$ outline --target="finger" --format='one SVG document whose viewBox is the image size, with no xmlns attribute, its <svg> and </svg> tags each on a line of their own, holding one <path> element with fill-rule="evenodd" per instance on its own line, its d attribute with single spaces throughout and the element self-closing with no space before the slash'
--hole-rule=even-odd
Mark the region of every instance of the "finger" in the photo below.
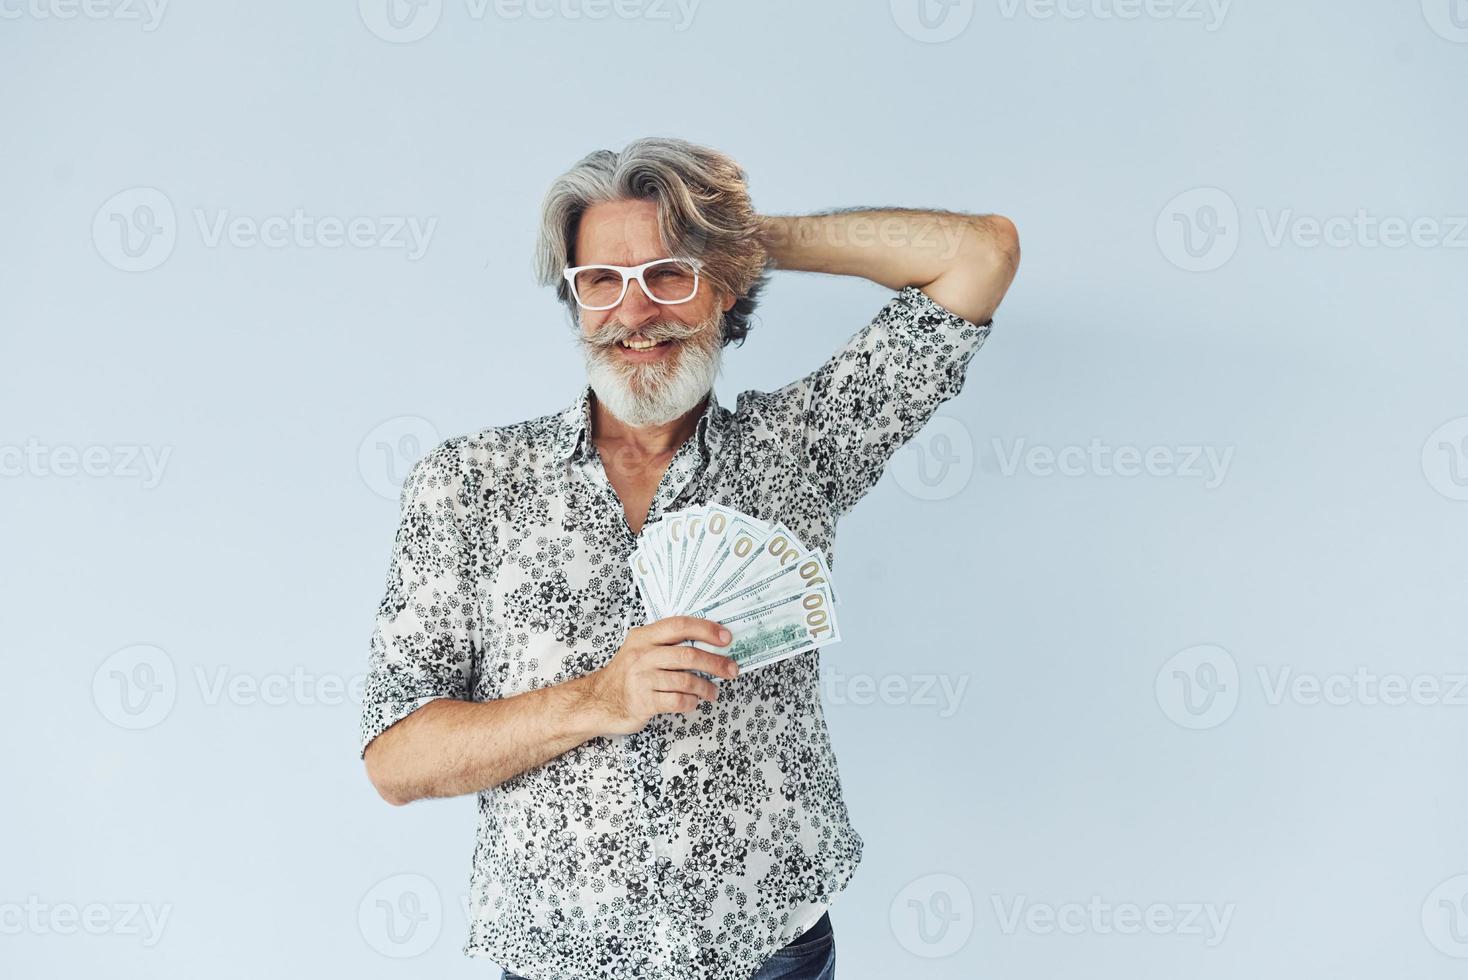
<svg viewBox="0 0 1468 980">
<path fill-rule="evenodd" d="M 732 638 L 729 631 L 714 621 L 688 616 L 672 616 L 654 622 L 646 627 L 646 639 L 651 643 L 657 645 L 671 645 L 683 643 L 690 640 L 699 640 L 714 646 L 726 646 Z"/>
<path fill-rule="evenodd" d="M 659 670 L 653 684 L 656 691 L 672 693 L 691 693 L 705 700 L 712 701 L 717 699 L 717 687 L 711 682 L 685 670 Z"/>
<path fill-rule="evenodd" d="M 683 693 L 660 693 L 655 695 L 654 705 L 658 712 L 685 712 L 695 709 L 699 703 L 699 699 L 694 695 Z"/>
<path fill-rule="evenodd" d="M 737 676 L 739 669 L 733 658 L 722 654 L 713 653 L 685 645 L 654 647 L 649 652 L 647 663 L 653 666 L 668 670 L 699 670 L 709 674 L 731 679 Z"/>
</svg>

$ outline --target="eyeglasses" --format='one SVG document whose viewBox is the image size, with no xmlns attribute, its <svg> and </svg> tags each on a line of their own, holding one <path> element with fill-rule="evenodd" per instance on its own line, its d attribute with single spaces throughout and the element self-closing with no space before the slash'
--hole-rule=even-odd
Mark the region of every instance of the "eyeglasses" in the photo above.
<svg viewBox="0 0 1468 980">
<path fill-rule="evenodd" d="M 637 280 L 645 295 L 659 304 L 678 304 L 692 299 L 699 286 L 698 262 L 692 259 L 662 258 L 636 266 L 590 265 L 566 268 L 563 274 L 579 307 L 596 311 L 610 309 L 618 305 L 625 296 L 630 281 Z"/>
</svg>

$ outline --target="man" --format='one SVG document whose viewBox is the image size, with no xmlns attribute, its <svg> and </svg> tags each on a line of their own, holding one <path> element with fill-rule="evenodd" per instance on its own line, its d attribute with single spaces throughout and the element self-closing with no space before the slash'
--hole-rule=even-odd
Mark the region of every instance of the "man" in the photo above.
<svg viewBox="0 0 1468 980">
<path fill-rule="evenodd" d="M 468 955 L 484 955 L 530 980 L 833 977 L 835 940 L 826 911 L 851 878 L 864 844 L 849 822 L 818 692 L 819 650 L 741 673 L 730 658 L 685 644 L 729 645 L 729 633 L 712 621 L 677 616 L 646 624 L 627 561 L 645 522 L 710 501 L 786 526 L 830 561 L 836 523 L 878 479 L 886 462 L 961 385 L 1016 270 L 1018 238 L 1004 217 L 880 209 L 795 218 L 758 216 L 750 205 L 743 170 L 725 155 L 674 139 L 648 139 L 588 156 L 554 183 L 544 203 L 538 266 L 577 322 L 590 382 L 565 412 L 447 440 L 417 463 L 403 486 L 401 521 L 372 641 L 361 736 L 368 777 L 389 803 L 478 793 L 479 826 L 472 873 Z M 744 392 L 731 412 L 712 393 L 723 346 L 743 339 L 769 268 L 862 276 L 899 292 L 820 368 L 774 393 Z"/>
</svg>

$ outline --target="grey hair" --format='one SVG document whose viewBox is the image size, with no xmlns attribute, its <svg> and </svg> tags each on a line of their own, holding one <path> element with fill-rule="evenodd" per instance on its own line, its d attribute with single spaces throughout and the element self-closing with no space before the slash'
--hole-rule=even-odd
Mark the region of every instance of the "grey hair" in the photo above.
<svg viewBox="0 0 1468 980">
<path fill-rule="evenodd" d="M 556 286 L 558 298 L 567 306 L 575 323 L 580 313 L 562 270 L 575 264 L 574 245 L 582 215 L 592 204 L 629 199 L 656 201 L 662 243 L 672 256 L 699 258 L 701 275 L 735 296 L 735 304 L 722 316 L 722 344 L 741 343 L 747 337 L 758 294 L 767 281 L 770 259 L 758 236 L 759 220 L 748 195 L 746 173 L 733 159 L 717 151 L 674 138 L 649 137 L 631 142 L 619 153 L 601 149 L 586 156 L 552 183 L 544 199 L 536 257 L 536 272 L 541 285 Z"/>
</svg>

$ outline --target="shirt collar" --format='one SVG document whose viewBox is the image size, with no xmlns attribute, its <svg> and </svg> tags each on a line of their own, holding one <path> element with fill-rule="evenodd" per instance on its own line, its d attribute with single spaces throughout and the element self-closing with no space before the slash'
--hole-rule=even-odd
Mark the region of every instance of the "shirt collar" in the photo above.
<svg viewBox="0 0 1468 980">
<path fill-rule="evenodd" d="M 581 463 L 591 457 L 591 385 L 583 386 L 577 399 L 560 414 L 553 446 L 554 457 L 558 461 L 574 460 Z M 710 388 L 707 405 L 697 424 L 695 436 L 706 460 L 717 451 L 729 424 L 730 413 L 720 405 L 714 391 Z"/>
</svg>

